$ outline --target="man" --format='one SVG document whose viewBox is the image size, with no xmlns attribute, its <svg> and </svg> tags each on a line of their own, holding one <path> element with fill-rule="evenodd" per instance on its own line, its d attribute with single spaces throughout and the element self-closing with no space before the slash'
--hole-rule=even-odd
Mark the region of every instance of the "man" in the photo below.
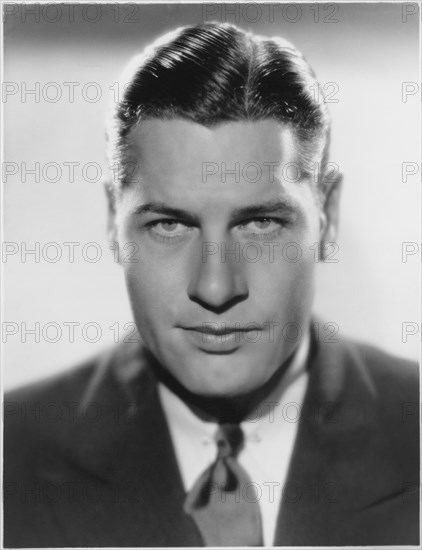
<svg viewBox="0 0 422 550">
<path fill-rule="evenodd" d="M 162 38 L 133 63 L 124 96 L 114 111 L 108 130 L 110 161 L 119 163 L 118 179 L 107 187 L 110 208 L 109 239 L 133 254 L 120 256 L 142 346 L 124 346 L 68 374 L 9 396 L 5 408 L 5 545 L 11 547 L 345 545 L 418 544 L 418 379 L 416 366 L 365 345 L 322 342 L 311 315 L 316 264 L 314 243 L 318 243 L 321 256 L 336 236 L 341 176 L 329 179 L 325 175 L 329 142 L 329 120 L 325 105 L 312 92 L 316 76 L 290 43 L 253 36 L 230 25 L 207 24 L 180 29 Z"/>
</svg>

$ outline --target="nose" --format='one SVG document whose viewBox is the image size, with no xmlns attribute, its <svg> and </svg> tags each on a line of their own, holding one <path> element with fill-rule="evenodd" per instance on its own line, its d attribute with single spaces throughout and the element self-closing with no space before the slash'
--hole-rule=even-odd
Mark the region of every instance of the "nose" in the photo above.
<svg viewBox="0 0 422 550">
<path fill-rule="evenodd" d="M 196 263 L 192 263 L 191 268 L 191 277 L 188 289 L 189 298 L 206 309 L 211 310 L 217 313 L 222 313 L 236 304 L 246 299 L 249 294 L 246 275 L 243 263 L 237 258 L 230 254 L 225 256 L 220 253 L 222 247 L 218 247 L 218 251 L 210 255 L 205 255 L 198 254 Z"/>
</svg>

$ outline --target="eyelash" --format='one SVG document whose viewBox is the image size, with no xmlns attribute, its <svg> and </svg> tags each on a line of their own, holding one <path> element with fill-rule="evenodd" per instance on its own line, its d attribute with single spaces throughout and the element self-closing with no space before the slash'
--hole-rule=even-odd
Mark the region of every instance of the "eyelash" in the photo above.
<svg viewBox="0 0 422 550">
<path fill-rule="evenodd" d="M 288 225 L 288 221 L 289 220 L 271 217 L 261 217 L 257 218 L 253 218 L 237 226 L 238 228 L 243 228 L 248 224 L 252 222 L 263 222 L 268 221 L 277 223 L 277 227 L 267 232 L 256 232 L 250 231 L 246 233 L 249 238 L 262 239 L 271 239 L 277 237 L 280 233 L 282 229 Z M 152 234 L 155 239 L 168 243 L 175 243 L 184 237 L 186 233 L 174 235 L 163 235 L 155 231 L 154 232 L 155 227 L 161 223 L 165 223 L 170 224 L 170 223 L 181 224 L 190 230 L 194 227 L 176 219 L 165 218 L 152 221 L 146 224 L 148 231 Z"/>
</svg>

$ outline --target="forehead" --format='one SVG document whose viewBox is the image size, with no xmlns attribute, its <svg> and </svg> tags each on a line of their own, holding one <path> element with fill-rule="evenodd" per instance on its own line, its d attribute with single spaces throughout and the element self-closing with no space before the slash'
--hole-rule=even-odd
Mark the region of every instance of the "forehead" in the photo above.
<svg viewBox="0 0 422 550">
<path fill-rule="evenodd" d="M 189 173 L 201 172 L 206 163 L 218 163 L 217 170 L 234 168 L 236 163 L 241 163 L 241 171 L 251 162 L 266 166 L 272 163 L 283 163 L 297 161 L 297 149 L 292 131 L 274 120 L 225 122 L 213 127 L 208 127 L 183 119 L 160 120 L 152 119 L 140 124 L 130 137 L 130 152 L 131 160 L 138 162 L 142 174 L 153 174 L 157 169 L 158 162 L 161 174 L 168 172 L 176 176 L 178 172 Z"/>
<path fill-rule="evenodd" d="M 153 119 L 141 123 L 131 135 L 129 154 L 130 164 L 136 167 L 135 185 L 128 186 L 130 196 L 136 194 L 137 200 L 167 200 L 197 204 L 204 202 L 221 204 L 227 201 L 233 204 L 253 201 L 262 196 L 269 197 L 284 194 L 296 195 L 303 186 L 300 181 L 299 150 L 292 131 L 274 120 L 226 122 L 210 128 L 184 119 L 157 120 Z"/>
</svg>

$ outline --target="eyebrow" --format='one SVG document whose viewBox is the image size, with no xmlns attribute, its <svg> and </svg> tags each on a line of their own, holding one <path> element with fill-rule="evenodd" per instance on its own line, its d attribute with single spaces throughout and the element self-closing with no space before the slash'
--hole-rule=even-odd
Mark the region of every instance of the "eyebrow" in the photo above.
<svg viewBox="0 0 422 550">
<path fill-rule="evenodd" d="M 150 202 L 136 208 L 133 213 L 135 215 L 142 215 L 148 213 L 154 213 L 168 216 L 174 218 L 182 219 L 193 222 L 197 222 L 197 217 L 182 209 L 178 208 L 171 207 L 165 203 L 161 202 Z"/>
<path fill-rule="evenodd" d="M 292 213 L 298 210 L 296 205 L 290 200 L 277 198 L 255 205 L 245 207 L 241 207 L 233 211 L 232 216 L 233 219 L 252 217 L 257 216 L 264 215 L 270 213 Z"/>
<path fill-rule="evenodd" d="M 291 200 L 283 199 L 274 199 L 255 205 L 236 208 L 231 214 L 231 221 L 243 218 L 255 217 L 269 214 L 270 213 L 292 213 L 298 210 L 297 206 Z M 194 223 L 198 223 L 198 218 L 191 213 L 180 208 L 174 208 L 162 202 L 149 202 L 134 209 L 133 215 L 142 215 L 148 213 L 154 213 L 168 216 L 173 218 L 182 219 Z"/>
</svg>

